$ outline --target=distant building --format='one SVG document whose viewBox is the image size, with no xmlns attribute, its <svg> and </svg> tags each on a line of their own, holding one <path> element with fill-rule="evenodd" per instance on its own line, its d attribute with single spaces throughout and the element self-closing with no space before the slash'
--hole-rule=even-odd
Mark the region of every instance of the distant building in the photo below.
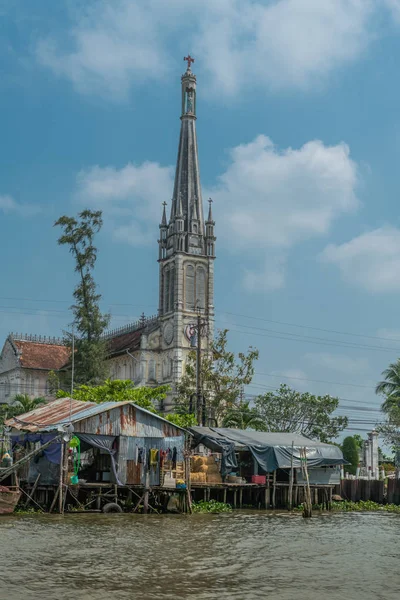
<svg viewBox="0 0 400 600">
<path fill-rule="evenodd" d="M 70 352 L 60 339 L 18 334 L 10 334 L 5 341 L 0 357 L 0 403 L 10 403 L 14 398 L 16 394 L 26 394 L 32 397 L 44 397 L 49 396 L 48 379 L 49 372 L 59 370 L 67 363 Z"/>
<path fill-rule="evenodd" d="M 172 390 L 163 407 L 167 412 L 173 405 L 174 389 L 182 376 L 193 338 L 193 326 L 199 310 L 206 323 L 202 348 L 206 351 L 214 332 L 214 275 L 215 241 L 212 203 L 210 199 L 207 221 L 204 217 L 199 168 L 196 127 L 197 112 L 196 77 L 191 70 L 192 59 L 188 56 L 188 67 L 181 79 L 181 129 L 170 215 L 168 219 L 164 202 L 159 232 L 159 284 L 158 315 L 148 318 L 143 315 L 139 321 L 108 333 L 110 370 L 111 377 L 117 379 L 130 379 L 138 385 L 152 386 L 169 383 Z M 53 369 L 61 368 L 68 359 L 68 351 L 57 342 L 37 341 L 37 337 L 27 336 L 18 342 L 25 345 L 21 360 L 15 337 L 10 336 L 4 346 L 0 366 L 0 402 L 8 402 L 16 393 L 25 392 L 31 395 L 46 395 L 46 374 Z M 28 354 L 36 359 L 24 360 Z"/>
</svg>

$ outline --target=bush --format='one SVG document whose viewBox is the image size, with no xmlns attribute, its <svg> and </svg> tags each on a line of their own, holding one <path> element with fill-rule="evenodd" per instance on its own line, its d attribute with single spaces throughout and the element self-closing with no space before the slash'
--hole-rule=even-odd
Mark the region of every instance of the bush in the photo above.
<svg viewBox="0 0 400 600">
<path fill-rule="evenodd" d="M 222 502 L 218 502 L 214 500 L 208 501 L 201 501 L 193 503 L 193 513 L 216 513 L 231 512 L 232 510 L 231 505 Z"/>
<path fill-rule="evenodd" d="M 353 436 L 349 436 L 344 439 L 342 449 L 345 460 L 352 464 L 348 465 L 345 465 L 345 469 L 351 474 L 355 475 L 359 461 L 358 446 L 356 441 Z"/>
</svg>

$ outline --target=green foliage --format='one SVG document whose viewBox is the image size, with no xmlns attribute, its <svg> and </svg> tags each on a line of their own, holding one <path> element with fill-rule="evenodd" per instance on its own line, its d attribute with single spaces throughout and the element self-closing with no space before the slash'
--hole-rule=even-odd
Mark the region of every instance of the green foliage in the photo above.
<svg viewBox="0 0 400 600">
<path fill-rule="evenodd" d="M 38 406 L 46 402 L 45 399 L 40 397 L 32 399 L 26 394 L 17 394 L 14 398 L 11 404 L 6 404 L 0 405 L 0 428 L 4 427 L 4 422 L 8 419 L 25 413 L 35 409 Z"/>
<path fill-rule="evenodd" d="M 384 403 L 382 405 L 382 410 L 387 413 L 393 408 L 397 408 L 400 409 L 400 358 L 395 363 L 391 363 L 388 368 L 383 371 L 384 380 L 378 383 L 375 390 L 376 394 L 383 395 L 385 399 Z"/>
<path fill-rule="evenodd" d="M 332 413 L 336 410 L 339 404 L 339 399 L 328 395 L 316 396 L 309 393 L 300 393 L 283 383 L 278 390 L 269 392 L 259 396 L 255 400 L 255 406 L 264 423 L 264 431 L 300 433 L 311 438 L 326 442 L 336 438 L 341 431 L 347 427 L 348 423 L 347 417 L 331 417 Z"/>
<path fill-rule="evenodd" d="M 181 414 L 179 413 L 169 413 L 163 417 L 179 427 L 186 428 L 194 426 L 197 424 L 196 417 L 194 414 L 188 413 Z"/>
<path fill-rule="evenodd" d="M 49 395 L 55 397 L 57 393 L 61 386 L 60 381 L 60 376 L 52 370 L 48 373 L 47 379 L 48 383 Z"/>
<path fill-rule="evenodd" d="M 254 374 L 254 363 L 260 352 L 250 346 L 247 353 L 239 353 L 237 357 L 227 349 L 227 336 L 228 330 L 222 330 L 217 333 L 216 339 L 211 342 L 209 353 L 202 356 L 202 364 L 201 373 L 203 394 L 204 394 L 207 413 L 213 415 L 216 424 L 220 425 L 228 409 L 233 407 L 240 396 L 243 386 L 250 384 Z M 184 412 L 191 412 L 189 408 L 191 399 L 196 393 L 196 352 L 191 352 L 185 367 L 185 371 L 177 388 L 178 395 L 176 401 L 177 407 Z"/>
<path fill-rule="evenodd" d="M 400 514 L 400 506 L 392 504 L 381 505 L 372 501 L 361 501 L 357 502 L 347 501 L 341 502 L 333 502 L 332 505 L 333 510 L 337 511 L 348 512 L 359 512 L 363 511 L 384 512 L 389 512 L 396 513 Z"/>
<path fill-rule="evenodd" d="M 214 500 L 208 501 L 200 501 L 196 503 L 193 503 L 192 507 L 194 513 L 221 513 L 232 512 L 232 508 L 231 505 L 222 502 L 218 502 Z"/>
<path fill-rule="evenodd" d="M 42 397 L 37 397 L 32 399 L 29 395 L 25 394 L 16 394 L 12 402 L 12 406 L 16 407 L 17 409 L 21 411 L 19 414 L 27 413 L 33 410 L 38 406 L 42 404 L 46 403 L 46 399 Z"/>
<path fill-rule="evenodd" d="M 257 430 L 264 430 L 264 421 L 255 408 L 250 407 L 250 402 L 241 400 L 239 402 L 227 410 L 223 420 L 223 427 L 235 428 L 243 430 L 249 428 Z"/>
<path fill-rule="evenodd" d="M 359 455 L 358 446 L 356 441 L 353 436 L 349 436 L 344 439 L 342 446 L 343 455 L 346 461 L 352 464 L 345 466 L 346 470 L 350 473 L 354 475 L 356 474 L 357 467 L 359 462 Z"/>
<path fill-rule="evenodd" d="M 362 450 L 363 448 L 364 441 L 361 435 L 357 434 L 355 434 L 351 437 L 353 437 L 356 443 L 359 450 Z"/>
<path fill-rule="evenodd" d="M 109 323 L 110 315 L 101 313 L 99 305 L 101 295 L 97 293 L 93 273 L 94 268 L 97 257 L 97 249 L 93 244 L 94 235 L 99 232 L 103 224 L 101 211 L 83 210 L 76 219 L 72 217 L 62 216 L 55 222 L 55 226 L 62 227 L 63 233 L 58 240 L 59 245 L 67 245 L 75 261 L 75 269 L 79 277 L 79 282 L 76 286 L 73 293 L 75 304 L 71 307 L 74 315 L 75 343 L 75 366 L 74 381 L 79 384 L 97 384 L 105 379 L 107 372 L 106 362 L 107 344 L 102 336 Z M 67 334 L 66 342 L 71 348 L 72 342 L 72 334 Z"/>
<path fill-rule="evenodd" d="M 396 467 L 391 463 L 388 463 L 386 462 L 381 464 L 381 470 L 382 468 L 385 472 L 386 473 L 394 472 L 396 471 Z"/>
<path fill-rule="evenodd" d="M 134 388 L 134 383 L 130 380 L 116 380 L 106 379 L 104 383 L 96 386 L 88 385 L 81 385 L 74 390 L 73 398 L 79 401 L 100 403 L 110 401 L 118 402 L 123 401 L 131 401 L 139 406 L 153 412 L 157 412 L 153 403 L 165 399 L 166 395 L 169 390 L 169 386 L 161 386 L 153 388 L 143 387 Z M 69 392 L 60 389 L 57 393 L 57 397 L 70 397 Z"/>
<path fill-rule="evenodd" d="M 387 443 L 394 446 L 395 448 L 400 447 L 400 358 L 395 363 L 391 363 L 387 369 L 383 371 L 384 380 L 378 383 L 375 391 L 384 397 L 384 401 L 381 407 L 386 416 L 386 421 L 376 429 Z"/>
</svg>

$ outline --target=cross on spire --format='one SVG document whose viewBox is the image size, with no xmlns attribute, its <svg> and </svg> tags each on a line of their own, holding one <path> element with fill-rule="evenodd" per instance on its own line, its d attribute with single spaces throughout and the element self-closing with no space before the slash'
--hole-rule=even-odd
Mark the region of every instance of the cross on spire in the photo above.
<svg viewBox="0 0 400 600">
<path fill-rule="evenodd" d="M 191 63 L 194 63 L 195 61 L 195 59 L 190 56 L 192 55 L 188 54 L 189 55 L 182 60 L 187 61 L 188 65 L 187 69 L 190 70 L 191 68 Z"/>
</svg>

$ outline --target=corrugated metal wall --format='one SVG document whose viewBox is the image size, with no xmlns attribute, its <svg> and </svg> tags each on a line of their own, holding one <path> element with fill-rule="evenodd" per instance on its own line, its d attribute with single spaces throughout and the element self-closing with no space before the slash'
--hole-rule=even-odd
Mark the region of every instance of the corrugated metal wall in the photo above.
<svg viewBox="0 0 400 600">
<path fill-rule="evenodd" d="M 98 435 L 125 436 L 153 438 L 178 437 L 182 435 L 182 431 L 171 424 L 158 418 L 154 415 L 138 410 L 130 404 L 126 404 L 88 417 L 74 424 L 75 431 L 83 433 L 89 433 Z"/>
<path fill-rule="evenodd" d="M 136 437 L 120 436 L 119 441 L 118 468 L 119 479 L 123 484 L 127 483 L 129 478 L 128 474 L 132 475 L 132 469 L 135 465 L 127 461 L 136 461 L 136 448 L 143 448 L 147 454 L 150 449 L 167 450 L 176 447 L 177 451 L 177 461 L 182 461 L 184 448 L 185 439 L 182 431 L 179 437 Z M 160 473 L 159 464 L 155 467 L 150 467 L 150 485 L 155 486 L 160 485 Z M 145 470 L 141 464 L 139 473 L 141 485 L 145 485 L 146 474 Z M 140 481 L 129 482 L 133 484 Z"/>
</svg>

